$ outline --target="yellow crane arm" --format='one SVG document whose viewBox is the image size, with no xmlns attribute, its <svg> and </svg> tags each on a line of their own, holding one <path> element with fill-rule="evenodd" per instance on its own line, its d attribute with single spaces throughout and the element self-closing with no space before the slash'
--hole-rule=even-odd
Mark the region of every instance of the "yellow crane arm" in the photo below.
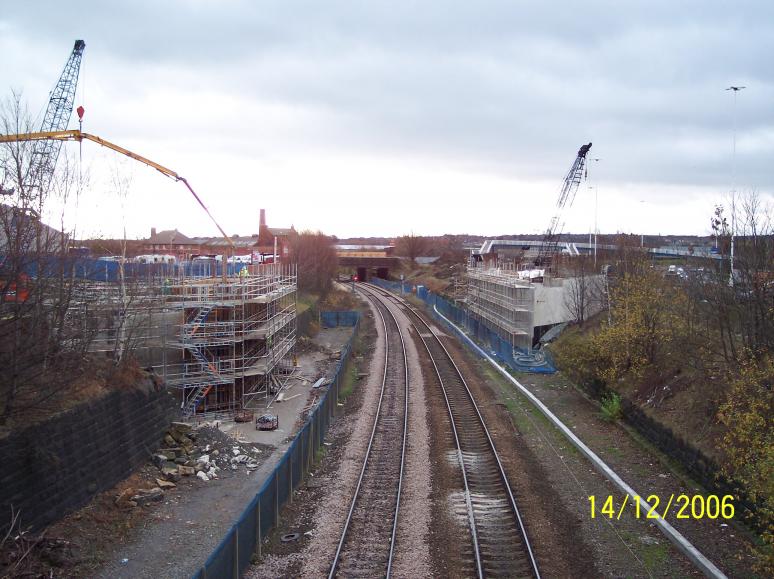
<svg viewBox="0 0 774 579">
<path fill-rule="evenodd" d="M 76 130 L 66 130 L 64 131 L 40 132 L 0 135 L 0 143 L 47 140 L 76 141 L 89 140 L 131 158 L 157 170 L 166 176 L 185 185 L 228 243 L 233 249 L 234 243 L 217 222 L 203 202 L 184 177 L 169 169 L 144 157 L 99 137 Z"/>
</svg>

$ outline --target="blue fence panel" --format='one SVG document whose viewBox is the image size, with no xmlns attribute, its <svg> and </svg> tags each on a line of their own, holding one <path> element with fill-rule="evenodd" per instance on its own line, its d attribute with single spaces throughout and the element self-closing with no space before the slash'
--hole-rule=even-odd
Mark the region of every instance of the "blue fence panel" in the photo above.
<svg viewBox="0 0 774 579">
<path fill-rule="evenodd" d="M 24 269 L 25 273 L 31 277 L 47 277 L 59 275 L 63 272 L 72 277 L 94 281 L 118 282 L 120 265 L 117 261 L 107 261 L 91 258 L 68 256 L 47 256 L 30 262 Z M 220 262 L 201 261 L 192 261 L 180 263 L 140 263 L 128 262 L 124 264 L 124 276 L 129 279 L 174 278 L 184 275 L 190 277 L 205 277 L 220 276 L 224 267 Z M 237 276 L 244 265 L 237 263 L 226 264 L 226 273 L 230 276 Z M 0 267 L 5 260 L 4 256 L 0 254 Z"/>
<path fill-rule="evenodd" d="M 326 328 L 343 327 L 353 327 L 358 324 L 359 316 L 359 312 L 355 311 L 326 311 L 324 312 L 320 312 L 320 319 L 322 327 Z"/>
<path fill-rule="evenodd" d="M 296 439 L 296 444 L 291 456 L 290 462 L 292 466 L 292 482 L 291 480 L 292 489 L 298 488 L 304 474 L 303 449 L 303 437 L 301 437 Z"/>
<path fill-rule="evenodd" d="M 276 516 L 276 499 L 274 473 L 271 474 L 259 493 L 260 515 L 260 527 L 261 537 L 267 536 L 275 524 Z"/>
<path fill-rule="evenodd" d="M 300 458 L 304 474 L 306 473 L 310 460 L 309 451 L 311 444 L 310 436 L 311 430 L 310 422 L 308 420 L 299 433 L 298 437 L 300 448 Z"/>
<path fill-rule="evenodd" d="M 290 469 L 290 464 L 289 455 L 285 453 L 276 470 L 278 478 L 277 483 L 278 503 L 283 506 L 289 497 Z"/>
<path fill-rule="evenodd" d="M 407 293 L 411 292 L 412 287 L 413 287 L 411 283 L 407 281 L 403 282 L 403 284 L 400 282 L 395 282 L 379 278 L 371 278 L 369 282 L 395 293 L 400 293 L 402 292 Z"/>
<path fill-rule="evenodd" d="M 259 506 L 259 498 L 257 495 L 245 510 L 236 525 L 238 532 L 238 558 L 239 576 L 241 576 L 250 564 L 252 556 L 256 549 L 257 529 L 257 522 L 256 511 Z"/>
<path fill-rule="evenodd" d="M 235 540 L 236 538 L 235 527 L 232 527 L 222 542 L 211 555 L 205 564 L 206 574 L 207 577 L 228 578 L 235 576 L 235 570 L 234 566 L 235 560 Z"/>
</svg>

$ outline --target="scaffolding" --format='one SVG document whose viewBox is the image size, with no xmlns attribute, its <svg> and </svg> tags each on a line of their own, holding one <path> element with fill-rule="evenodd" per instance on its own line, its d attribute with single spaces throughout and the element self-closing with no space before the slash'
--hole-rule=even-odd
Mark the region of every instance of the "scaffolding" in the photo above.
<svg viewBox="0 0 774 579">
<path fill-rule="evenodd" d="M 93 350 L 109 353 L 131 350 L 143 366 L 151 368 L 165 383 L 179 392 L 181 412 L 186 416 L 202 414 L 232 414 L 238 411 L 257 408 L 262 401 L 280 387 L 294 366 L 290 360 L 296 340 L 296 306 L 297 272 L 295 264 L 265 264 L 243 268 L 238 276 L 208 277 L 179 274 L 174 276 L 129 281 L 128 285 L 100 282 L 88 284 L 76 302 L 84 311 L 88 309 L 89 330 L 95 334 Z"/>
<path fill-rule="evenodd" d="M 473 317 L 483 322 L 502 338 L 508 341 L 513 348 L 525 352 L 531 351 L 533 334 L 534 300 L 534 288 L 529 281 L 521 278 L 517 269 L 511 266 L 490 267 L 485 265 L 470 266 L 467 271 L 467 307 Z"/>
</svg>

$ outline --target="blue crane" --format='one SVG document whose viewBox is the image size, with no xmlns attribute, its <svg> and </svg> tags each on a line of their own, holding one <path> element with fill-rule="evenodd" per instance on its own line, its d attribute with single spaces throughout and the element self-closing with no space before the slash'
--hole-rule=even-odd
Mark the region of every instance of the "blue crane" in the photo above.
<svg viewBox="0 0 774 579">
<path fill-rule="evenodd" d="M 85 44 L 84 40 L 76 40 L 71 54 L 57 83 L 51 93 L 41 127 L 40 132 L 62 131 L 67 128 L 72 114 L 80 67 Z M 28 199 L 37 199 L 41 201 L 49 185 L 55 169 L 62 143 L 58 140 L 42 140 L 34 142 L 26 183 L 26 195 Z"/>
</svg>

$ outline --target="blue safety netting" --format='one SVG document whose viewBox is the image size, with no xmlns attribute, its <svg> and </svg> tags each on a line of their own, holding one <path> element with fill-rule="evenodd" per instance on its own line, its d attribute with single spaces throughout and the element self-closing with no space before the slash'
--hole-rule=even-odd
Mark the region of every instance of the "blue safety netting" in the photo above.
<svg viewBox="0 0 774 579">
<path fill-rule="evenodd" d="M 320 313 L 320 323 L 323 328 L 346 327 L 353 327 L 357 324 L 359 317 L 359 313 L 356 311 L 325 311 Z"/>
<path fill-rule="evenodd" d="M 483 321 L 475 318 L 465 309 L 455 305 L 428 290 L 425 286 L 416 285 L 416 296 L 424 301 L 431 309 L 435 307 L 442 315 L 454 324 L 453 330 L 472 339 L 489 354 L 515 371 L 535 373 L 556 373 L 556 367 L 549 353 L 541 349 L 528 352 L 517 347 L 513 347 L 509 341 L 501 337 Z M 401 286 L 400 282 L 392 282 L 385 280 L 373 279 L 374 284 L 399 294 Z"/>
<path fill-rule="evenodd" d="M 89 258 L 75 257 L 46 256 L 41 258 L 32 259 L 26 264 L 22 264 L 21 269 L 31 278 L 56 276 L 64 274 L 69 277 L 94 281 L 118 282 L 120 264 L 116 261 L 107 261 Z M 223 267 L 222 263 L 211 261 L 192 261 L 179 263 L 138 263 L 128 262 L 124 264 L 124 274 L 126 279 L 148 279 L 190 277 L 213 277 L 222 275 Z M 226 276 L 237 276 L 245 264 L 231 263 L 226 265 Z M 4 256 L 0 255 L 0 269 L 5 262 Z"/>
</svg>

